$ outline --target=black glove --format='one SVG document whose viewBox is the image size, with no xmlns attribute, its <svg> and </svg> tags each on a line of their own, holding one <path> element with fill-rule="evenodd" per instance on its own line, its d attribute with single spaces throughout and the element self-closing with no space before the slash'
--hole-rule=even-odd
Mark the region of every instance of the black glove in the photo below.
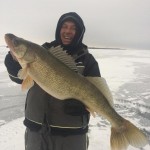
<svg viewBox="0 0 150 150">
<path fill-rule="evenodd" d="M 85 105 L 79 101 L 74 99 L 68 99 L 70 100 L 65 100 L 64 103 L 64 112 L 67 114 L 75 116 L 79 116 L 82 115 L 90 113 L 86 110 L 86 109 Z"/>
</svg>

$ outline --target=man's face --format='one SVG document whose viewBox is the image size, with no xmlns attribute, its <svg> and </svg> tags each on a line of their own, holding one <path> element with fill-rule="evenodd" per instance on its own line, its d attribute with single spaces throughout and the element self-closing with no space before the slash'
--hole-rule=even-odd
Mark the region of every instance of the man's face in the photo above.
<svg viewBox="0 0 150 150">
<path fill-rule="evenodd" d="M 68 45 L 71 44 L 71 43 L 73 40 L 75 36 L 76 32 L 76 27 L 74 22 L 70 21 L 65 21 L 67 22 L 64 22 L 61 28 L 60 33 L 61 40 L 64 45 Z"/>
</svg>

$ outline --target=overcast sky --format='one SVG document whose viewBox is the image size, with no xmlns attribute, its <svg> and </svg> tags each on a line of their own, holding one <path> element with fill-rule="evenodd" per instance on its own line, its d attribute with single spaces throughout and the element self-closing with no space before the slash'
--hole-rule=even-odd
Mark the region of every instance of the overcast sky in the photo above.
<svg viewBox="0 0 150 150">
<path fill-rule="evenodd" d="M 72 11 L 77 12 L 81 16 L 84 21 L 86 27 L 86 31 L 84 39 L 84 43 L 89 46 L 108 47 L 115 47 L 133 49 L 150 49 L 150 0 L 0 0 L 0 45 L 5 45 L 4 36 L 5 33 L 12 33 L 16 35 L 39 44 L 42 44 L 46 41 L 50 41 L 54 40 L 55 30 L 57 22 L 60 16 L 64 13 Z"/>
</svg>

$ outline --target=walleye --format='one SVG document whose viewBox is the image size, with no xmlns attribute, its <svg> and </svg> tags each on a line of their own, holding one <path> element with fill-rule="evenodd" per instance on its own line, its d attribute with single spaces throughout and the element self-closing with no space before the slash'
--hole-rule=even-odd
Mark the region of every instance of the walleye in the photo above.
<svg viewBox="0 0 150 150">
<path fill-rule="evenodd" d="M 13 53 L 22 67 L 22 70 L 19 71 L 18 75 L 23 81 L 22 85 L 23 89 L 29 88 L 33 85 L 33 81 L 37 83 L 41 88 L 54 97 L 59 98 L 57 99 L 63 100 L 73 98 L 78 100 L 82 102 L 92 113 L 96 112 L 97 114 L 102 116 L 107 119 L 110 123 L 112 127 L 111 128 L 111 135 L 110 140 L 111 146 L 111 150 L 126 150 L 129 145 L 136 147 L 142 147 L 149 143 L 145 135 L 135 126 L 130 122 L 122 117 L 117 113 L 113 107 L 112 98 L 111 94 L 108 88 L 104 79 L 99 77 L 84 77 L 80 74 L 76 73 L 77 69 L 76 65 L 71 56 L 70 56 L 64 51 L 63 51 L 61 47 L 57 47 L 47 50 L 41 46 L 37 44 L 31 42 L 18 37 L 12 34 L 5 34 L 5 40 L 12 53 Z"/>
</svg>

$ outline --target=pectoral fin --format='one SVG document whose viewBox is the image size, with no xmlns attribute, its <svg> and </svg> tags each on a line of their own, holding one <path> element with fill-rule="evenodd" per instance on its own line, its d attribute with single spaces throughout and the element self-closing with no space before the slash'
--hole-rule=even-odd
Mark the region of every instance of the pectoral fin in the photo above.
<svg viewBox="0 0 150 150">
<path fill-rule="evenodd" d="M 23 80 L 22 85 L 22 89 L 23 91 L 28 89 L 32 87 L 34 83 L 33 79 L 29 76 L 27 70 L 28 70 L 28 66 L 26 65 L 25 67 L 19 70 L 18 74 L 18 78 Z"/>
<path fill-rule="evenodd" d="M 105 97 L 111 106 L 114 107 L 113 97 L 109 88 L 106 81 L 103 77 L 86 77 L 90 82 L 96 86 Z"/>
<path fill-rule="evenodd" d="M 24 68 L 19 70 L 17 75 L 19 79 L 25 79 L 27 76 L 27 67 Z"/>
<path fill-rule="evenodd" d="M 32 78 L 28 75 L 23 81 L 22 84 L 22 89 L 23 91 L 28 89 L 32 87 L 34 84 L 34 82 Z"/>
<path fill-rule="evenodd" d="M 95 112 L 91 110 L 88 108 L 85 109 L 95 118 L 96 116 Z"/>
</svg>

